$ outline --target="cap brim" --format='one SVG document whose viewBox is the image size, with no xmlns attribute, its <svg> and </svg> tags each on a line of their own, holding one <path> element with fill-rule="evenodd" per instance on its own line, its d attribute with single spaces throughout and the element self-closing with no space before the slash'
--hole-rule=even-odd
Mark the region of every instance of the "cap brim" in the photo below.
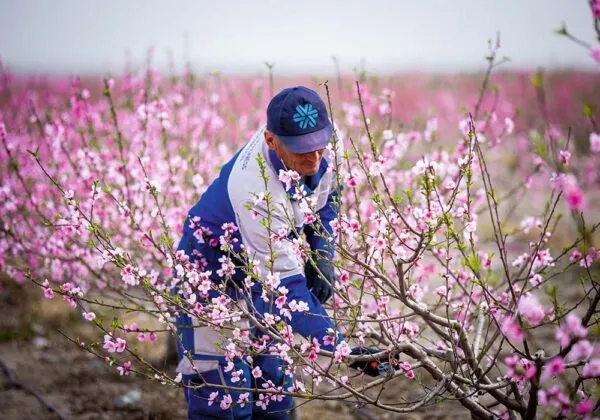
<svg viewBox="0 0 600 420">
<path fill-rule="evenodd" d="M 288 150 L 294 153 L 307 153 L 326 148 L 330 141 L 333 128 L 331 123 L 326 127 L 317 131 L 298 136 L 278 136 L 284 144 Z"/>
</svg>

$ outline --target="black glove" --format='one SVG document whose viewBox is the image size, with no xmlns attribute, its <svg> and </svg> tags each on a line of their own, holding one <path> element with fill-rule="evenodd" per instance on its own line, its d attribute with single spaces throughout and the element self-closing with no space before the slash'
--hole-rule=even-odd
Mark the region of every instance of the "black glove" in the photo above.
<svg viewBox="0 0 600 420">
<path fill-rule="evenodd" d="M 351 368 L 359 370 L 372 377 L 383 376 L 391 376 L 395 373 L 395 368 L 391 366 L 389 362 L 385 361 L 374 360 L 358 361 L 354 362 L 348 365 Z M 373 347 L 356 347 L 351 350 L 351 355 L 368 355 L 377 353 L 381 351 L 379 348 Z"/>
<path fill-rule="evenodd" d="M 325 303 L 333 294 L 333 286 L 335 285 L 336 277 L 334 266 L 330 259 L 324 258 L 316 257 L 316 261 L 317 269 L 314 268 L 312 262 L 308 261 L 305 265 L 305 274 L 307 281 L 307 286 L 321 303 Z"/>
</svg>

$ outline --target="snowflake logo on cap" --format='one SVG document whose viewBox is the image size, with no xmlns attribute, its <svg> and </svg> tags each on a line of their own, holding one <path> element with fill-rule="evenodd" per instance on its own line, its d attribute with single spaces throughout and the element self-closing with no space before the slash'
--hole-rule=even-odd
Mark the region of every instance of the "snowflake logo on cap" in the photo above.
<svg viewBox="0 0 600 420">
<path fill-rule="evenodd" d="M 305 129 L 308 127 L 314 128 L 317 123 L 318 111 L 313 108 L 312 104 L 308 103 L 303 106 L 299 104 L 296 108 L 296 112 L 293 116 L 293 120 L 299 125 L 301 129 Z"/>
</svg>

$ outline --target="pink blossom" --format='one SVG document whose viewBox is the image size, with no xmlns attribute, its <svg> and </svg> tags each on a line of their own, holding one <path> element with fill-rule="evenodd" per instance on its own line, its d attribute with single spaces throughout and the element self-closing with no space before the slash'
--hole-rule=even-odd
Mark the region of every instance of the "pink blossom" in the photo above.
<svg viewBox="0 0 600 420">
<path fill-rule="evenodd" d="M 570 190 L 566 192 L 567 203 L 570 209 L 575 210 L 583 210 L 584 201 L 583 192 L 579 188 L 575 188 Z"/>
<path fill-rule="evenodd" d="M 590 143 L 590 150 L 595 153 L 596 153 L 600 152 L 600 134 L 592 132 L 590 135 L 589 139 Z"/>
<path fill-rule="evenodd" d="M 590 55 L 595 62 L 600 65 L 600 47 L 596 46 L 597 47 L 592 47 L 590 50 Z"/>
<path fill-rule="evenodd" d="M 284 183 L 285 183 L 286 189 L 287 190 L 291 189 L 291 187 L 301 179 L 300 175 L 295 171 L 291 170 L 284 171 L 282 168 L 279 172 L 279 180 Z"/>
<path fill-rule="evenodd" d="M 563 373 L 565 369 L 563 358 L 558 357 L 551 360 L 545 365 L 543 369 L 542 376 L 547 379 Z"/>
<path fill-rule="evenodd" d="M 594 18 L 599 19 L 600 19 L 600 0 L 592 0 L 592 4 L 591 5 Z"/>
<path fill-rule="evenodd" d="M 340 273 L 339 280 L 340 284 L 345 286 L 346 285 L 348 284 L 350 277 L 349 273 L 347 271 L 343 271 Z"/>
<path fill-rule="evenodd" d="M 104 335 L 104 339 L 103 348 L 104 348 L 110 353 L 114 353 L 116 350 L 116 343 L 112 341 L 112 336 L 107 334 L 108 335 Z"/>
<path fill-rule="evenodd" d="M 260 367 L 257 366 L 253 368 L 252 372 L 252 376 L 255 378 L 261 378 L 262 376 L 262 369 L 261 371 Z"/>
<path fill-rule="evenodd" d="M 269 397 L 262 393 L 260 394 L 259 395 L 259 400 L 255 402 L 257 406 L 263 408 L 261 409 L 266 410 L 269 402 Z"/>
<path fill-rule="evenodd" d="M 385 115 L 390 113 L 391 111 L 391 109 L 388 103 L 381 103 L 378 108 L 380 116 L 381 115 Z"/>
<path fill-rule="evenodd" d="M 569 257 L 569 259 L 571 262 L 575 262 L 580 260 L 582 257 L 582 253 L 578 250 L 574 250 Z"/>
<path fill-rule="evenodd" d="M 436 288 L 434 292 L 441 297 L 445 297 L 447 295 L 448 291 L 446 287 L 447 286 L 438 286 L 440 287 Z"/>
<path fill-rule="evenodd" d="M 229 372 L 233 371 L 235 364 L 234 365 L 233 361 L 229 360 L 227 364 L 223 370 L 223 371 L 228 373 Z"/>
<path fill-rule="evenodd" d="M 123 326 L 123 330 L 126 332 L 136 332 L 140 329 L 139 328 L 138 324 L 134 322 L 135 323 L 133 323 L 129 325 L 125 325 Z"/>
<path fill-rule="evenodd" d="M 447 190 L 453 190 L 455 187 L 456 189 L 456 182 L 453 180 L 449 178 L 446 178 L 443 183 L 442 187 Z"/>
<path fill-rule="evenodd" d="M 287 388 L 287 391 L 290 392 L 306 392 L 306 388 L 304 384 L 300 381 L 296 380 L 293 385 Z"/>
<path fill-rule="evenodd" d="M 264 312 L 264 323 L 269 326 L 271 326 L 275 324 L 276 320 L 274 315 L 266 312 L 265 314 Z"/>
<path fill-rule="evenodd" d="M 121 274 L 123 282 L 128 285 L 134 286 L 139 284 L 139 278 L 136 272 L 137 270 L 134 269 L 131 265 L 127 265 L 121 270 Z"/>
<path fill-rule="evenodd" d="M 372 176 L 376 177 L 382 174 L 382 169 L 383 171 L 382 165 L 379 161 L 375 162 L 369 167 L 369 174 Z"/>
<path fill-rule="evenodd" d="M 569 161 L 571 157 L 571 153 L 569 151 L 565 150 L 561 150 L 559 153 L 560 160 L 561 164 L 565 166 L 569 165 Z"/>
<path fill-rule="evenodd" d="M 95 319 L 96 318 L 96 314 L 93 312 L 83 312 L 83 316 L 86 320 L 91 321 Z"/>
<path fill-rule="evenodd" d="M 525 372 L 525 378 L 530 379 L 534 377 L 537 371 L 536 367 L 533 363 L 529 361 L 525 361 L 524 363 L 523 361 Z"/>
<path fill-rule="evenodd" d="M 542 407 L 546 407 L 548 404 L 548 399 L 546 390 L 540 389 L 537 394 L 539 403 Z"/>
<path fill-rule="evenodd" d="M 337 345 L 334 354 L 334 359 L 336 363 L 340 363 L 343 358 L 351 354 L 351 350 L 347 342 L 343 341 Z"/>
<path fill-rule="evenodd" d="M 593 401 L 589 399 L 587 399 L 582 401 L 577 404 L 575 410 L 576 414 L 583 416 L 590 414 L 593 410 L 595 405 Z"/>
<path fill-rule="evenodd" d="M 581 267 L 590 267 L 594 260 L 594 255 L 590 254 L 589 254 L 580 260 L 579 265 Z"/>
<path fill-rule="evenodd" d="M 247 403 L 248 405 L 249 399 L 249 393 L 247 392 L 239 395 L 237 402 L 238 405 L 242 408 L 246 406 Z"/>
<path fill-rule="evenodd" d="M 144 179 L 146 191 L 148 191 L 152 193 L 153 194 L 161 192 L 161 188 L 159 183 L 155 180 L 151 180 L 147 178 Z"/>
<path fill-rule="evenodd" d="M 77 304 L 75 300 L 71 297 L 64 295 L 63 296 L 63 300 L 69 304 L 72 308 L 76 308 L 77 306 Z"/>
<path fill-rule="evenodd" d="M 270 290 L 274 290 L 278 288 L 281 282 L 280 277 L 280 273 L 276 272 L 272 273 L 268 273 L 266 277 L 265 284 Z"/>
<path fill-rule="evenodd" d="M 120 375 L 123 376 L 128 376 L 132 369 L 131 370 L 132 362 L 130 361 L 126 361 L 122 366 L 118 366 L 117 369 L 118 370 Z"/>
<path fill-rule="evenodd" d="M 386 242 L 385 238 L 379 237 L 375 240 L 374 247 L 379 250 L 381 250 L 380 251 L 385 249 L 387 246 L 387 240 Z"/>
<path fill-rule="evenodd" d="M 226 410 L 229 409 L 233 401 L 232 402 L 232 398 L 230 394 L 225 394 L 227 395 L 224 395 L 220 403 L 220 407 L 222 410 Z"/>
<path fill-rule="evenodd" d="M 579 338 L 585 338 L 587 335 L 587 330 L 582 324 L 581 318 L 573 312 L 572 312 L 567 315 L 566 320 L 566 325 L 569 329 L 572 336 Z"/>
<path fill-rule="evenodd" d="M 559 128 L 553 125 L 551 125 L 546 132 L 547 136 L 552 140 L 559 140 L 562 135 Z"/>
<path fill-rule="evenodd" d="M 534 274 L 530 280 L 530 284 L 535 287 L 542 283 L 543 279 L 541 275 L 539 274 Z"/>
<path fill-rule="evenodd" d="M 317 220 L 315 215 L 311 212 L 306 212 L 304 215 L 304 223 L 305 225 L 309 225 L 313 223 Z"/>
<path fill-rule="evenodd" d="M 567 316 L 565 321 L 562 326 L 558 327 L 555 334 L 556 339 L 559 341 L 561 347 L 566 347 L 574 339 L 585 338 L 587 335 L 587 330 L 582 324 L 581 320 L 575 313 L 571 312 Z"/>
<path fill-rule="evenodd" d="M 434 137 L 434 133 L 438 130 L 438 119 L 436 118 L 432 118 L 428 120 L 426 124 L 426 128 L 424 133 L 424 137 L 426 141 L 430 142 L 432 141 Z"/>
<path fill-rule="evenodd" d="M 505 336 L 510 340 L 514 341 L 518 341 L 523 340 L 525 336 L 521 328 L 518 323 L 514 318 L 506 317 L 502 323 L 501 329 Z"/>
<path fill-rule="evenodd" d="M 277 308 L 282 309 L 285 304 L 286 300 L 286 296 L 284 295 L 280 295 L 275 301 L 275 305 L 276 303 Z"/>
<path fill-rule="evenodd" d="M 210 393 L 208 401 L 208 405 L 210 406 L 215 402 L 218 397 L 219 393 L 220 392 L 216 391 Z"/>
<path fill-rule="evenodd" d="M 568 358 L 571 360 L 586 360 L 592 355 L 594 348 L 591 343 L 587 340 L 581 340 L 574 344 L 569 353 Z"/>
<path fill-rule="evenodd" d="M 124 351 L 126 347 L 126 342 L 125 340 L 121 338 L 117 338 L 116 340 L 115 349 L 116 352 L 120 353 Z"/>
<path fill-rule="evenodd" d="M 600 359 L 593 359 L 584 365 L 582 373 L 583 377 L 587 378 L 594 377 L 600 377 Z"/>
<path fill-rule="evenodd" d="M 432 171 L 435 173 L 437 169 L 437 162 L 433 161 L 432 161 L 426 157 L 425 157 L 421 159 L 420 159 L 411 170 L 413 174 L 418 175 L 422 175 L 426 173 L 428 171 Z"/>
<path fill-rule="evenodd" d="M 303 301 L 296 302 L 295 300 L 292 300 L 289 305 L 290 309 L 295 312 L 306 312 L 310 309 L 308 303 L 307 303 Z"/>
<path fill-rule="evenodd" d="M 230 258 L 226 257 L 225 255 L 218 259 L 221 264 L 221 269 L 217 270 L 217 274 L 219 277 L 223 277 L 232 276 L 234 275 L 236 271 L 235 269 L 235 265 Z"/>
<path fill-rule="evenodd" d="M 534 294 L 528 294 L 530 295 L 523 296 L 519 302 L 518 309 L 520 314 L 524 316 L 524 317 L 531 326 L 536 326 L 540 324 L 544 318 L 545 314 L 543 308 L 538 299 Z"/>
<path fill-rule="evenodd" d="M 542 228 L 542 223 L 541 219 L 536 217 L 531 216 L 527 216 L 529 217 L 524 218 L 521 223 L 520 226 L 521 230 L 526 234 L 530 231 L 533 227 Z"/>
<path fill-rule="evenodd" d="M 398 367 L 404 371 L 408 371 L 412 369 L 412 365 L 410 363 L 406 362 L 400 362 L 398 366 Z"/>
<path fill-rule="evenodd" d="M 507 136 L 508 135 L 512 134 L 514 130 L 514 126 L 515 126 L 514 122 L 511 118 L 507 117 L 506 117 L 504 121 L 504 123 Z"/>
<path fill-rule="evenodd" d="M 505 376 L 510 379 L 518 383 L 520 383 L 527 379 L 530 379 L 536 375 L 537 369 L 534 363 L 524 358 L 519 358 L 519 356 L 515 354 L 516 355 L 509 356 L 504 359 L 505 365 L 509 368 Z"/>
<path fill-rule="evenodd" d="M 50 288 L 44 288 L 44 297 L 48 299 L 52 299 L 54 297 L 54 293 L 52 289 Z"/>
<path fill-rule="evenodd" d="M 238 231 L 238 227 L 233 223 L 229 222 L 231 223 L 224 223 L 221 227 L 221 228 L 223 231 L 231 234 L 237 231 Z"/>
<path fill-rule="evenodd" d="M 231 382 L 234 383 L 240 382 L 241 378 L 244 372 L 240 369 L 231 373 Z"/>
<path fill-rule="evenodd" d="M 48 279 L 45 279 L 42 284 L 41 286 L 44 291 L 44 294 L 45 298 L 50 299 L 51 299 L 54 297 L 54 293 L 51 287 L 50 286 Z"/>
<path fill-rule="evenodd" d="M 420 132 L 415 131 L 411 131 L 407 133 L 406 134 L 406 139 L 409 141 L 413 142 L 417 142 L 421 140 L 422 136 Z"/>
<path fill-rule="evenodd" d="M 521 266 L 523 264 L 528 261 L 530 256 L 529 255 L 528 253 L 524 253 L 519 256 L 512 262 L 512 266 L 517 267 Z"/>
</svg>

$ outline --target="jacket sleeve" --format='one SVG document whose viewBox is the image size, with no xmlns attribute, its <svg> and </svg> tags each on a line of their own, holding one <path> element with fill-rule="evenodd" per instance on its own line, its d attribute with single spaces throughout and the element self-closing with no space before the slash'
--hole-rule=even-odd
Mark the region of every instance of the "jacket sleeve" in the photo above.
<svg viewBox="0 0 600 420">
<path fill-rule="evenodd" d="M 279 287 L 284 286 L 288 289 L 286 304 L 295 300 L 297 304 L 304 301 L 308 306 L 308 311 L 290 311 L 291 320 L 285 318 L 273 302 L 264 302 L 260 296 L 260 289 L 257 297 L 253 299 L 256 311 L 260 319 L 266 312 L 279 315 L 292 327 L 294 331 L 306 338 L 317 338 L 325 350 L 332 350 L 333 346 L 323 346 L 323 338 L 327 335 L 329 329 L 336 331 L 335 325 L 321 304 L 308 289 L 304 273 L 304 267 L 302 259 L 297 253 L 296 246 L 290 238 L 292 233 L 291 224 L 287 219 L 282 204 L 274 203 L 272 207 L 270 228 L 265 222 L 267 209 L 264 203 L 252 209 L 258 213 L 260 217 L 253 216 L 253 211 L 242 205 L 236 206 L 236 216 L 241 237 L 248 257 L 258 262 L 262 280 L 270 272 L 265 262 L 270 258 L 271 249 L 274 255 L 273 271 L 279 274 L 281 283 Z M 343 339 L 340 333 L 336 332 L 339 341 Z M 274 240 L 271 235 L 277 236 Z"/>
</svg>

